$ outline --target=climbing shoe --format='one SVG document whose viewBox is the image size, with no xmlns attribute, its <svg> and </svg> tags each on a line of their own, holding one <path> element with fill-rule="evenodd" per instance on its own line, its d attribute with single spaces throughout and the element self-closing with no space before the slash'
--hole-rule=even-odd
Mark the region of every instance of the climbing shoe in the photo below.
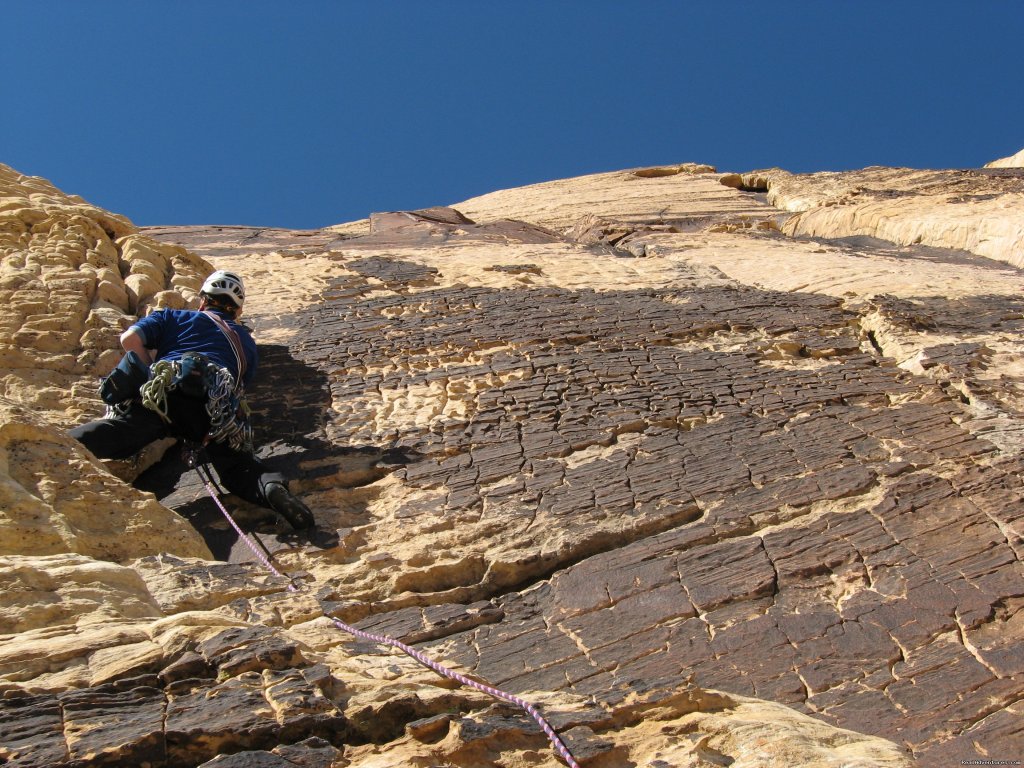
<svg viewBox="0 0 1024 768">
<path fill-rule="evenodd" d="M 270 507 L 282 517 L 296 530 L 306 529 L 314 527 L 315 521 L 312 513 L 306 505 L 297 497 L 292 494 L 283 483 L 268 483 L 264 490 L 265 496 Z"/>
</svg>

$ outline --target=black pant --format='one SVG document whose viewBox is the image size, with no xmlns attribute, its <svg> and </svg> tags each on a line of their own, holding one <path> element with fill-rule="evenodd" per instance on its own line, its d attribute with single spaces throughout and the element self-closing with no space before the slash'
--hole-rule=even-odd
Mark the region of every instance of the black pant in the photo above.
<svg viewBox="0 0 1024 768">
<path fill-rule="evenodd" d="M 173 392 L 168 394 L 168 405 L 173 424 L 167 424 L 154 412 L 135 401 L 125 414 L 90 422 L 71 429 L 69 433 L 100 459 L 127 459 L 149 444 L 165 437 L 199 440 L 209 426 L 203 401 L 182 397 Z M 265 490 L 268 483 L 276 482 L 287 485 L 284 476 L 275 472 L 269 472 L 251 452 L 235 450 L 225 443 L 210 442 L 204 448 L 225 489 L 250 502 L 267 507 Z"/>
</svg>

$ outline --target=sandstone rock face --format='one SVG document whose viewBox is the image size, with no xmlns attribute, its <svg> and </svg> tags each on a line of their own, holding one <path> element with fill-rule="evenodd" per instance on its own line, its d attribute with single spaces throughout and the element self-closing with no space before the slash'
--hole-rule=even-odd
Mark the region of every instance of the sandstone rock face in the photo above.
<svg viewBox="0 0 1024 768">
<path fill-rule="evenodd" d="M 839 175 L 729 174 L 688 164 L 590 176 L 495 193 L 444 209 L 389 213 L 311 233 L 235 227 L 135 229 L 122 220 L 112 240 L 126 302 L 115 307 L 110 338 L 148 305 L 191 302 L 205 266 L 239 270 L 248 280 L 247 318 L 262 349 L 261 384 L 251 395 L 263 457 L 290 475 L 317 515 L 318 531 L 304 538 L 276 529 L 253 508 L 227 500 L 300 587 L 294 594 L 230 536 L 194 475 L 178 476 L 172 456 L 136 481 L 193 523 L 221 562 L 189 547 L 157 505 L 111 476 L 59 433 L 97 408 L 84 380 L 58 408 L 45 409 L 27 372 L 11 374 L 0 473 L 6 492 L 0 583 L 0 755 L 10 766 L 150 764 L 156 766 L 554 766 L 562 763 L 525 712 L 442 678 L 405 656 L 339 631 L 323 614 L 404 640 L 435 659 L 536 703 L 584 766 L 904 766 L 1020 756 L 1024 607 L 1021 524 L 1024 495 L 1024 271 L 985 251 L 1020 224 L 1018 178 L 1010 174 L 874 169 Z M 11 172 L 8 194 L 57 218 L 85 204 Z M 953 205 L 963 206 L 955 242 L 905 242 L 898 232 Z M 84 536 L 73 505 L 102 497 L 119 496 L 123 510 Z M 887 187 L 897 229 L 850 231 L 850 221 L 871 221 Z M 65 304 L 39 304 L 39 312 L 11 313 L 10 328 L 63 316 Z M 65 252 L 54 233 L 32 262 L 17 243 L 6 258 L 24 266 Z M 42 361 L 83 343 L 71 332 L 49 349 L 20 345 Z M 52 365 L 54 380 L 85 373 Z M 855 217 L 824 214 L 865 205 Z"/>
<path fill-rule="evenodd" d="M 1024 167 L 1024 148 L 1022 150 L 1011 156 L 992 161 L 986 164 L 985 168 L 1017 168 Z"/>
<path fill-rule="evenodd" d="M 990 169 L 955 171 L 910 171 L 906 169 L 870 168 L 855 172 L 814 174 L 799 177 L 777 170 L 746 175 L 759 188 L 767 188 L 769 202 L 795 214 L 782 225 L 787 235 L 833 238 L 853 236 L 869 236 L 904 246 L 918 244 L 965 251 L 1020 267 L 1024 265 L 1024 175 L 1016 169 Z M 722 179 L 735 187 L 737 173 Z"/>
<path fill-rule="evenodd" d="M 146 306 L 164 304 L 181 305 L 193 297 L 209 266 L 184 249 L 160 243 L 139 234 L 128 221 L 66 195 L 41 179 L 24 177 L 0 165 L 0 384 L 0 553 L 15 555 L 79 553 L 119 562 L 157 552 L 173 552 L 186 556 L 209 556 L 209 551 L 194 529 L 164 507 L 119 482 L 63 431 L 70 421 L 103 413 L 95 394 L 96 381 L 118 361 L 117 337 Z"/>
<path fill-rule="evenodd" d="M 457 209 L 471 219 L 482 222 L 499 219 L 520 219 L 551 228 L 568 228 L 574 226 L 585 216 L 607 217 L 619 223 L 657 226 L 667 222 L 676 227 L 700 228 L 721 221 L 747 221 L 771 217 L 775 212 L 756 199 L 720 188 L 720 176 L 712 166 L 687 165 L 598 174 L 491 193 L 456 204 Z"/>
<path fill-rule="evenodd" d="M 209 550 L 195 529 L 150 496 L 125 485 L 110 473 L 78 443 L 53 424 L 48 424 L 25 408 L 0 397 L 0 555 L 54 555 L 64 553 L 77 553 L 121 563 L 139 557 L 168 551 L 187 556 L 210 556 Z"/>
<path fill-rule="evenodd" d="M 138 233 L 130 222 L 63 193 L 44 180 L 22 176 L 9 167 L 0 165 L 0 302 L 4 308 L 0 318 L 0 396 L 26 406 L 56 423 L 97 414 L 97 399 L 90 397 L 98 376 L 107 373 L 120 357 L 116 338 L 132 320 L 153 306 L 181 307 L 193 300 L 210 266 L 183 248 L 158 242 Z"/>
</svg>

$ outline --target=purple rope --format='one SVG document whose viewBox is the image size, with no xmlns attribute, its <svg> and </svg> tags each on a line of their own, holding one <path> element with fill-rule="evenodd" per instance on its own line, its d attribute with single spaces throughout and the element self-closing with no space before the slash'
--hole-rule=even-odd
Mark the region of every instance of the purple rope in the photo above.
<svg viewBox="0 0 1024 768">
<path fill-rule="evenodd" d="M 251 551 L 265 567 L 275 575 L 284 578 L 288 578 L 272 564 L 269 559 L 252 541 L 248 534 L 242 530 L 224 506 L 210 483 L 206 478 L 200 477 L 203 483 L 212 498 L 222 513 Z M 289 580 L 288 591 L 297 592 L 297 587 Z"/>
<path fill-rule="evenodd" d="M 531 703 L 517 696 L 469 678 L 434 661 L 421 652 L 402 642 L 389 636 L 366 632 L 358 629 L 324 613 L 326 617 L 338 628 L 354 636 L 398 649 L 430 669 L 443 676 L 499 699 L 512 703 L 522 708 L 532 717 L 547 736 L 556 750 L 571 768 L 580 768 L 567 747 L 547 721 Z M 288 580 L 287 591 L 296 593 L 300 592 L 292 580 L 275 567 L 270 560 L 253 542 L 250 536 L 242 530 L 222 503 L 208 480 L 199 475 L 211 497 L 230 524 L 265 568 L 275 575 Z"/>
</svg>

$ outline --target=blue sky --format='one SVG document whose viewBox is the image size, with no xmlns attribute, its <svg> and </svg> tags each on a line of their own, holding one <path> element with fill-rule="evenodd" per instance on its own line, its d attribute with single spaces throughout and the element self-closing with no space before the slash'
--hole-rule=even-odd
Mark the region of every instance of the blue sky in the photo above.
<svg viewBox="0 0 1024 768">
<path fill-rule="evenodd" d="M 497 189 L 607 170 L 694 161 L 734 172 L 776 166 L 799 172 L 893 165 L 942 168 L 975 167 L 1024 148 L 1023 58 L 1024 4 L 1017 2 L 874 1 L 738 2 L 473 1 L 397 2 L 179 0 L 175 2 L 14 0 L 4 4 L 5 41 L 0 52 L 0 161 L 130 218 L 137 224 L 234 224 L 310 228 L 363 218 L 371 212 L 449 204 Z"/>
</svg>

